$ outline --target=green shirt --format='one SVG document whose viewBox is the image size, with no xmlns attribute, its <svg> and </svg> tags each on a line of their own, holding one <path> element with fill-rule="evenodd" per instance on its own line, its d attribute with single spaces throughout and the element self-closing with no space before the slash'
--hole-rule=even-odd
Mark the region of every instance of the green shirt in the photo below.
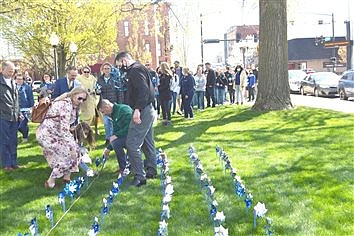
<svg viewBox="0 0 354 236">
<path fill-rule="evenodd" d="M 125 104 L 120 104 L 114 103 L 111 116 L 113 125 L 113 135 L 117 136 L 118 138 L 122 138 L 127 136 L 129 125 L 131 121 L 132 117 L 132 113 L 133 111 L 130 106 L 129 106 Z M 111 150 L 112 150 L 111 145 L 107 147 Z"/>
</svg>

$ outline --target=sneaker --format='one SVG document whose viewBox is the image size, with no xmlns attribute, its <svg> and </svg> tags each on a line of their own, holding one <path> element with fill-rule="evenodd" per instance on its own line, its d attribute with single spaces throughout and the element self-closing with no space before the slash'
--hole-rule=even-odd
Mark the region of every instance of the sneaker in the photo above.
<svg viewBox="0 0 354 236">
<path fill-rule="evenodd" d="M 176 112 L 180 115 L 182 115 L 183 114 L 181 110 L 179 110 Z"/>
<path fill-rule="evenodd" d="M 27 143 L 28 142 L 28 138 L 23 138 L 21 143 Z"/>
</svg>

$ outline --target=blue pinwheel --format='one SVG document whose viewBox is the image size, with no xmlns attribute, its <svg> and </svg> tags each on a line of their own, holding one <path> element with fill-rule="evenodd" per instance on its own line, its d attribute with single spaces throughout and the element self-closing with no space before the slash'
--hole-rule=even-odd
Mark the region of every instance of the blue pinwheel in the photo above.
<svg viewBox="0 0 354 236">
<path fill-rule="evenodd" d="M 96 217 L 94 218 L 94 222 L 91 227 L 91 228 L 88 233 L 88 236 L 96 236 L 98 233 L 100 229 L 100 227 L 98 223 L 98 218 Z"/>
<path fill-rule="evenodd" d="M 46 217 L 47 217 L 51 224 L 51 226 L 53 229 L 54 225 L 53 211 L 50 205 L 47 205 L 45 208 Z"/>
<path fill-rule="evenodd" d="M 58 196 L 58 200 L 62 207 L 63 211 L 64 213 L 65 211 L 65 207 L 66 209 L 65 204 L 65 192 L 60 192 Z"/>
<path fill-rule="evenodd" d="M 245 193 L 245 188 L 243 184 L 239 182 L 235 181 L 235 193 L 240 197 L 242 197 Z"/>
<path fill-rule="evenodd" d="M 119 191 L 119 187 L 118 183 L 114 182 L 113 183 L 111 191 L 112 192 L 114 197 L 117 196 L 120 190 Z"/>
<path fill-rule="evenodd" d="M 246 194 L 245 201 L 244 199 L 246 206 L 246 214 L 248 214 L 248 209 L 251 207 L 252 203 L 253 197 L 251 193 L 247 193 L 249 194 Z"/>
<path fill-rule="evenodd" d="M 29 229 L 32 235 L 37 236 L 38 236 L 38 224 L 36 218 L 33 218 L 30 223 L 30 225 Z"/>
</svg>

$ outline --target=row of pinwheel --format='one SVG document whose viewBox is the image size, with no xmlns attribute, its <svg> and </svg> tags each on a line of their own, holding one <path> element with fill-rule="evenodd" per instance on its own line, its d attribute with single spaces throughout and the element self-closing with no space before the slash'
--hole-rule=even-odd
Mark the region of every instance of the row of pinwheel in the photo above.
<svg viewBox="0 0 354 236">
<path fill-rule="evenodd" d="M 246 207 L 246 214 L 247 214 L 252 205 L 253 197 L 251 193 L 245 186 L 239 175 L 237 175 L 237 170 L 233 167 L 229 158 L 225 151 L 221 147 L 217 145 L 216 148 L 216 156 L 219 160 L 223 167 L 225 172 L 229 170 L 230 174 L 233 183 L 235 195 L 236 194 L 240 200 L 244 198 L 244 200 Z M 265 207 L 265 203 L 258 202 L 254 207 L 253 215 L 254 221 L 253 219 L 254 228 L 256 228 L 257 217 L 264 218 L 268 210 Z M 264 227 L 264 235 L 274 235 L 271 227 L 272 221 L 269 217 L 266 217 L 266 224 Z"/>
<path fill-rule="evenodd" d="M 157 153 L 157 165 L 160 169 L 160 177 L 162 192 L 161 190 L 162 196 L 162 209 L 160 215 L 159 227 L 157 236 L 164 236 L 168 235 L 168 222 L 170 218 L 170 212 L 169 203 L 171 202 L 174 191 L 171 175 L 170 177 L 169 172 L 169 164 L 167 156 L 165 153 L 164 154 L 160 148 Z"/>
<path fill-rule="evenodd" d="M 70 211 L 72 207 L 80 198 L 84 193 L 86 193 L 93 183 L 99 176 L 106 162 L 106 158 L 102 155 L 102 159 L 98 157 L 95 162 L 97 170 L 97 176 L 92 180 L 90 184 L 89 178 L 92 177 L 91 172 L 86 172 L 85 177 L 80 176 L 73 180 L 65 184 L 63 191 L 59 192 L 58 197 L 58 201 L 63 211 L 63 215 L 55 222 L 53 209 L 49 203 L 45 207 L 45 214 L 47 219 L 48 219 L 51 226 L 50 231 L 46 234 L 49 235 L 60 222 Z M 39 225 L 35 216 L 30 222 L 29 230 L 31 235 L 37 236 L 39 233 Z M 67 209 L 66 204 L 66 197 L 69 197 L 71 200 L 71 204 Z M 18 233 L 18 236 L 23 236 L 29 235 L 29 233 Z M 83 193 L 82 190 L 84 185 L 87 187 Z"/>
<path fill-rule="evenodd" d="M 201 189 L 202 189 L 209 208 L 210 219 L 212 220 L 214 229 L 214 236 L 228 236 L 228 229 L 224 227 L 225 217 L 223 211 L 218 211 L 217 206 L 218 208 L 218 202 L 214 199 L 215 188 L 212 184 L 212 182 L 205 172 L 202 164 L 192 144 L 189 148 L 189 155 L 190 161 L 194 168 L 194 173 L 196 178 L 199 182 Z"/>
</svg>

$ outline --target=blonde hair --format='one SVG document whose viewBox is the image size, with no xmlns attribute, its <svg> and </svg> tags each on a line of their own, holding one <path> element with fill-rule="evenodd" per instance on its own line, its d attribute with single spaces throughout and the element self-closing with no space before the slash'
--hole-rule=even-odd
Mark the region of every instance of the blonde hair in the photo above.
<svg viewBox="0 0 354 236">
<path fill-rule="evenodd" d="M 190 75 L 191 73 L 189 68 L 187 67 L 183 67 L 182 72 L 184 75 Z"/>
<path fill-rule="evenodd" d="M 173 77 L 173 73 L 170 68 L 169 64 L 166 62 L 162 62 L 160 66 L 160 69 L 162 73 L 169 75 L 172 77 Z"/>
<path fill-rule="evenodd" d="M 84 88 L 79 86 L 80 87 L 76 87 L 71 90 L 71 91 L 64 93 L 55 99 L 54 101 L 61 101 L 67 98 L 70 98 L 72 100 L 74 96 L 81 93 L 85 93 L 87 97 L 88 95 L 89 97 L 88 91 L 87 93 L 87 89 Z"/>
</svg>

